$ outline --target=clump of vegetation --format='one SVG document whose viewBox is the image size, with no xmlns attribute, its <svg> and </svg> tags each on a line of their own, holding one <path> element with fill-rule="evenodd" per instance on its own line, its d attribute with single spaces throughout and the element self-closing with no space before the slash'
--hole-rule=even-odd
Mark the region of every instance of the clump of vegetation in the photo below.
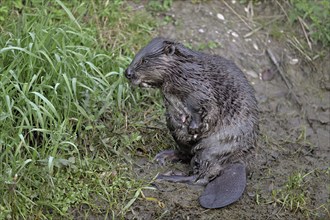
<svg viewBox="0 0 330 220">
<path fill-rule="evenodd" d="M 289 17 L 291 22 L 299 22 L 299 18 L 307 22 L 303 23 L 304 27 L 305 25 L 306 30 L 314 42 L 319 42 L 327 47 L 330 46 L 330 1 L 326 0 L 320 0 L 322 1 L 316 0 L 290 0 L 292 6 L 289 11 Z"/>
<path fill-rule="evenodd" d="M 293 0 L 287 1 L 279 0 L 271 2 L 258 0 L 240 0 L 240 4 L 248 4 L 248 6 L 253 12 L 253 6 L 256 5 L 262 8 L 264 6 L 269 6 L 268 10 L 278 11 L 276 16 L 270 20 L 266 19 L 262 17 L 259 21 L 261 25 L 244 36 L 246 37 L 251 35 L 256 31 L 264 27 L 268 26 L 270 27 L 269 31 L 270 35 L 276 39 L 279 39 L 285 37 L 291 46 L 295 49 L 308 61 L 312 61 L 328 52 L 330 44 L 330 1 L 326 0 Z"/>
<path fill-rule="evenodd" d="M 297 50 L 307 61 L 312 61 L 321 56 L 323 56 L 327 52 L 330 45 L 330 2 L 327 0 L 320 0 L 322 1 L 314 0 L 312 1 L 308 0 L 304 0 L 300 1 L 296 0 L 288 1 L 277 1 L 277 3 L 286 16 L 288 22 L 285 24 L 287 31 L 282 31 L 281 36 L 284 32 L 291 46 Z M 298 25 L 295 29 L 296 33 L 292 33 L 292 26 L 295 26 Z M 277 23 L 277 28 L 283 26 L 283 24 Z"/>
<path fill-rule="evenodd" d="M 0 219 L 47 219 L 59 216 L 67 218 L 76 215 L 95 215 L 101 213 L 114 218 L 124 214 L 146 184 L 129 176 L 132 165 L 130 158 L 133 153 L 131 144 L 145 141 L 137 129 L 138 125 L 127 126 L 127 120 L 135 117 L 134 121 L 143 121 L 143 115 L 136 112 L 144 112 L 146 108 L 150 108 L 150 102 L 158 102 L 147 92 L 140 94 L 139 90 L 131 91 L 123 75 L 123 70 L 128 64 L 133 53 L 150 39 L 154 23 L 145 13 L 134 14 L 130 11 L 130 7 L 120 0 L 110 1 L 56 1 L 24 1 L 7 1 L 0 6 L 0 24 L 1 28 L 0 45 L 0 153 Z M 155 112 L 162 113 L 161 105 L 155 105 Z M 138 108 L 134 105 L 138 102 L 146 104 Z"/>
<path fill-rule="evenodd" d="M 313 216 L 313 215 L 318 216 L 317 209 L 323 209 L 327 211 L 327 209 L 324 204 L 319 207 L 315 209 L 311 209 L 312 202 L 310 198 L 309 191 L 310 183 L 311 179 L 307 180 L 307 177 L 316 172 L 320 172 L 315 170 L 304 174 L 301 172 L 297 172 L 289 176 L 287 181 L 283 185 L 283 187 L 276 189 L 272 190 L 272 203 L 277 206 L 281 207 L 281 209 L 285 209 L 294 212 L 301 212 L 305 214 L 309 218 Z"/>
<path fill-rule="evenodd" d="M 303 175 L 301 173 L 297 173 L 290 176 L 282 189 L 273 190 L 273 193 L 272 191 L 274 201 L 282 206 L 287 208 L 290 210 L 295 212 L 299 210 L 303 210 L 307 208 L 306 207 L 308 195 L 306 195 L 307 191 L 306 192 L 304 185 L 305 185 L 304 178 L 309 174 Z"/>
<path fill-rule="evenodd" d="M 185 46 L 189 48 L 189 49 L 198 50 L 202 50 L 213 49 L 217 48 L 221 46 L 218 42 L 213 41 L 209 41 L 205 43 L 201 43 L 197 45 L 193 45 L 190 43 L 185 43 Z"/>
<path fill-rule="evenodd" d="M 171 8 L 173 1 L 174 0 L 150 0 L 147 5 L 147 9 L 151 11 L 158 12 L 163 12 L 167 11 Z"/>
</svg>

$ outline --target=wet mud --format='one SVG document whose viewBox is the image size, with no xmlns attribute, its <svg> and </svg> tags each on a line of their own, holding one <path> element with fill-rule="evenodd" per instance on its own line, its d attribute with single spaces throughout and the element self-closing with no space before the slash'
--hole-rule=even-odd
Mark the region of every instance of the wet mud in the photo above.
<svg viewBox="0 0 330 220">
<path fill-rule="evenodd" d="M 329 53 L 325 58 L 308 61 L 297 50 L 290 46 L 289 39 L 284 38 L 278 39 L 271 38 L 269 27 L 258 28 L 260 23 L 255 22 L 256 18 L 275 19 L 277 15 L 282 13 L 274 5 L 266 3 L 253 6 L 254 14 L 252 18 L 248 19 L 246 6 L 230 1 L 210 1 L 200 4 L 193 4 L 189 1 L 174 1 L 172 9 L 166 13 L 169 22 L 159 28 L 159 35 L 180 41 L 196 49 L 200 49 L 206 52 L 223 56 L 232 60 L 242 69 L 255 89 L 260 111 L 260 123 L 261 133 L 255 157 L 250 166 L 245 193 L 239 201 L 225 208 L 211 210 L 202 208 L 198 203 L 198 197 L 204 189 L 201 187 L 175 183 L 157 182 L 151 185 L 155 189 L 143 190 L 145 197 L 137 200 L 132 206 L 126 217 L 128 219 L 329 219 L 330 170 L 329 166 L 330 156 L 330 63 L 325 60 L 330 60 Z M 165 167 L 161 167 L 147 158 L 138 158 L 135 171 L 138 178 L 152 179 L 156 174 L 171 170 L 179 170 L 187 174 L 190 169 L 188 165 L 180 164 L 170 164 Z"/>
</svg>

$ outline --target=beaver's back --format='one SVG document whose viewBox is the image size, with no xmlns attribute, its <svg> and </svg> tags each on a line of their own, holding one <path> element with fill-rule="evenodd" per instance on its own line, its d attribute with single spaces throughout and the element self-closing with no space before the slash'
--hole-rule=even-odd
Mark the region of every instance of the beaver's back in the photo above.
<svg viewBox="0 0 330 220">
<path fill-rule="evenodd" d="M 192 155 L 203 149 L 208 149 L 203 154 L 215 155 L 214 157 L 220 158 L 225 154 L 233 153 L 236 151 L 245 151 L 254 147 L 258 129 L 258 115 L 257 102 L 255 98 L 253 89 L 240 69 L 232 62 L 222 57 L 195 52 L 194 58 L 184 64 L 185 68 L 179 68 L 180 75 L 177 83 L 172 83 L 177 79 L 173 76 L 163 90 L 164 96 L 175 91 L 176 96 L 181 97 L 182 102 L 191 93 L 198 91 L 203 95 L 196 97 L 198 103 L 207 107 L 206 111 L 213 111 L 212 118 L 204 115 L 203 127 L 208 127 L 208 129 L 200 134 L 198 139 L 194 141 L 193 135 L 189 134 L 187 129 L 189 121 L 185 122 L 183 127 L 175 126 L 171 120 L 167 120 L 168 126 L 173 136 L 179 145 L 181 151 L 188 151 L 192 150 Z M 178 106 L 174 106 L 166 105 L 167 111 L 167 115 L 178 115 Z M 182 75 L 186 75 L 184 80 L 182 80 Z M 208 156 L 201 156 L 201 159 Z M 189 90 L 185 89 L 189 86 Z"/>
</svg>

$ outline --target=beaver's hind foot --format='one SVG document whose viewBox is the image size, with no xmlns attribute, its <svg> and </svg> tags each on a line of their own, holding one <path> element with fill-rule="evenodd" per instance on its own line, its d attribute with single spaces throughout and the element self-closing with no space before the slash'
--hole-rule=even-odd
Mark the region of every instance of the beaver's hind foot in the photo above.
<svg viewBox="0 0 330 220">
<path fill-rule="evenodd" d="M 185 176 L 180 174 L 169 174 L 171 175 L 163 174 L 159 174 L 156 179 L 159 180 L 171 182 L 177 183 L 181 183 L 194 184 L 198 176 L 196 175 L 189 176 Z"/>
</svg>

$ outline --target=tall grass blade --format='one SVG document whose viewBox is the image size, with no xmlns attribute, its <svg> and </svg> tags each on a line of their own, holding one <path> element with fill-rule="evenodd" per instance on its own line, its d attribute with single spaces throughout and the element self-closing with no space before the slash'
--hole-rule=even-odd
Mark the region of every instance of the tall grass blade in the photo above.
<svg viewBox="0 0 330 220">
<path fill-rule="evenodd" d="M 55 0 L 65 11 L 69 17 L 76 25 L 80 30 L 82 29 L 78 22 L 73 15 L 69 9 L 65 6 L 63 2 L 59 0 Z"/>
<path fill-rule="evenodd" d="M 29 55 L 38 59 L 43 60 L 42 58 L 29 51 L 24 48 L 17 47 L 13 46 L 8 46 L 10 47 L 7 47 L 0 49 L 0 54 L 8 51 L 12 51 L 16 50 L 21 51 Z"/>
<path fill-rule="evenodd" d="M 45 102 L 48 107 L 54 114 L 59 121 L 60 119 L 60 117 L 55 107 L 54 106 L 45 96 L 38 92 L 30 92 L 32 93 L 39 97 Z"/>
</svg>

